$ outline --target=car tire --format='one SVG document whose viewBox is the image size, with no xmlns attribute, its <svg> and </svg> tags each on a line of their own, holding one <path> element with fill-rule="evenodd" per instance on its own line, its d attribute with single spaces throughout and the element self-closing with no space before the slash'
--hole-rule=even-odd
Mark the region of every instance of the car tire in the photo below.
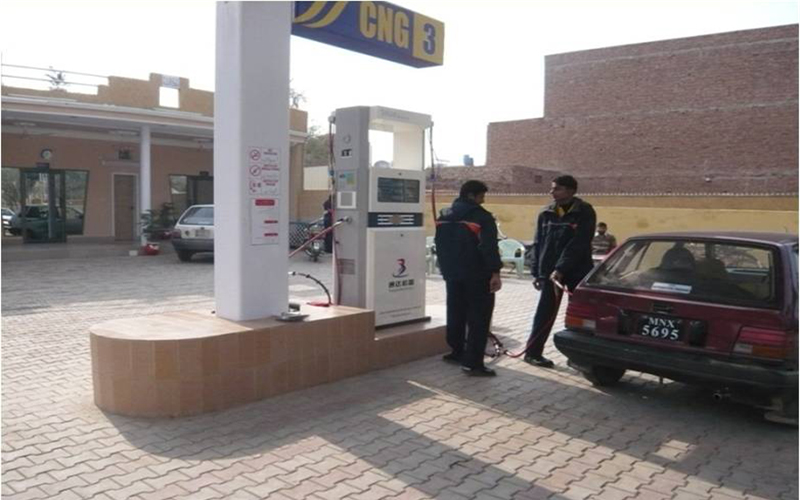
<svg viewBox="0 0 800 500">
<path fill-rule="evenodd" d="M 793 426 L 798 426 L 798 400 L 797 396 L 788 396 L 782 399 L 782 407 L 780 411 L 769 411 L 764 414 L 765 420 L 775 423 Z"/>
<path fill-rule="evenodd" d="M 626 370 L 621 368 L 615 368 L 604 366 L 593 366 L 590 370 L 583 372 L 584 377 L 595 386 L 602 387 L 615 385 L 623 376 Z"/>
<path fill-rule="evenodd" d="M 194 253 L 194 252 L 187 250 L 178 250 L 177 253 L 179 260 L 183 262 L 189 262 Z"/>
</svg>

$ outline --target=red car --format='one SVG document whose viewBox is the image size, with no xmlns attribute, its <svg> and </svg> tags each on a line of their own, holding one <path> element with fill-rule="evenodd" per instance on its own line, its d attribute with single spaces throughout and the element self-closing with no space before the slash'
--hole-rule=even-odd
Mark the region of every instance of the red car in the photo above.
<svg viewBox="0 0 800 500">
<path fill-rule="evenodd" d="M 797 424 L 798 401 L 798 235 L 762 233 L 695 232 L 652 234 L 630 238 L 584 279 L 569 300 L 564 330 L 554 335 L 555 346 L 568 358 L 570 366 L 579 370 L 596 386 L 618 383 L 626 370 L 634 370 L 712 389 L 716 398 L 726 397 L 767 409 L 767 419 Z"/>
</svg>

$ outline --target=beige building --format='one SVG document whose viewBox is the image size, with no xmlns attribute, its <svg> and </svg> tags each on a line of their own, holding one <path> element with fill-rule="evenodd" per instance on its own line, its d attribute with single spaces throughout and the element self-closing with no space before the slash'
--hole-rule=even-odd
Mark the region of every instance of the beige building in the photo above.
<svg viewBox="0 0 800 500">
<path fill-rule="evenodd" d="M 57 241 L 93 238 L 123 241 L 136 239 L 140 233 L 142 213 L 150 209 L 159 211 L 165 203 L 172 203 L 176 217 L 190 204 L 213 203 L 213 103 L 214 93 L 191 88 L 187 79 L 151 73 L 149 81 L 39 70 L 39 77 L 30 77 L 31 68 L 3 66 L 2 97 L 2 207 L 19 215 L 25 205 L 25 231 L 19 220 L 8 229 L 23 236 L 26 242 Z M 290 117 L 290 185 L 302 187 L 303 149 L 307 128 L 307 113 L 286 107 Z M 290 201 L 290 220 L 299 220 L 300 191 L 293 189 Z M 48 79 L 51 90 L 25 88 L 18 82 Z"/>
</svg>

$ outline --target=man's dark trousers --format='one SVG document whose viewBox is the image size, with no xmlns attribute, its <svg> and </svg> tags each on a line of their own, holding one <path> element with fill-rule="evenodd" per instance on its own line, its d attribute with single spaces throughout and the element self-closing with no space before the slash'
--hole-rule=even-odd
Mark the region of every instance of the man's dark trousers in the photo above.
<svg viewBox="0 0 800 500">
<path fill-rule="evenodd" d="M 483 361 L 494 304 L 495 295 L 489 292 L 489 280 L 472 280 L 464 281 L 446 280 L 447 302 L 447 324 L 446 339 L 453 352 L 459 355 L 463 366 L 473 368 L 484 367 Z"/>
<path fill-rule="evenodd" d="M 552 281 L 548 279 L 543 281 L 543 285 L 540 294 L 539 302 L 535 314 L 532 329 L 528 341 L 529 345 L 526 350 L 526 356 L 537 357 L 542 357 L 544 347 L 554 323 L 563 293 L 557 289 Z"/>
</svg>

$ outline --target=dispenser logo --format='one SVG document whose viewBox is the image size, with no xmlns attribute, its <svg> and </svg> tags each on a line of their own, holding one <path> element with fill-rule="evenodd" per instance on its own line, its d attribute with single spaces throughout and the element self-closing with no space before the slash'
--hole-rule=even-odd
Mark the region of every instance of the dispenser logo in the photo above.
<svg viewBox="0 0 800 500">
<path fill-rule="evenodd" d="M 391 275 L 396 278 L 406 277 L 407 275 L 407 269 L 405 263 L 405 259 L 401 258 L 397 260 L 397 271 Z"/>
<path fill-rule="evenodd" d="M 397 264 L 396 272 L 392 273 L 392 277 L 397 279 L 388 281 L 388 287 L 389 291 L 397 291 L 414 287 L 416 281 L 412 278 L 408 278 L 408 272 L 406 264 L 406 259 L 400 258 L 396 260 Z"/>
</svg>

